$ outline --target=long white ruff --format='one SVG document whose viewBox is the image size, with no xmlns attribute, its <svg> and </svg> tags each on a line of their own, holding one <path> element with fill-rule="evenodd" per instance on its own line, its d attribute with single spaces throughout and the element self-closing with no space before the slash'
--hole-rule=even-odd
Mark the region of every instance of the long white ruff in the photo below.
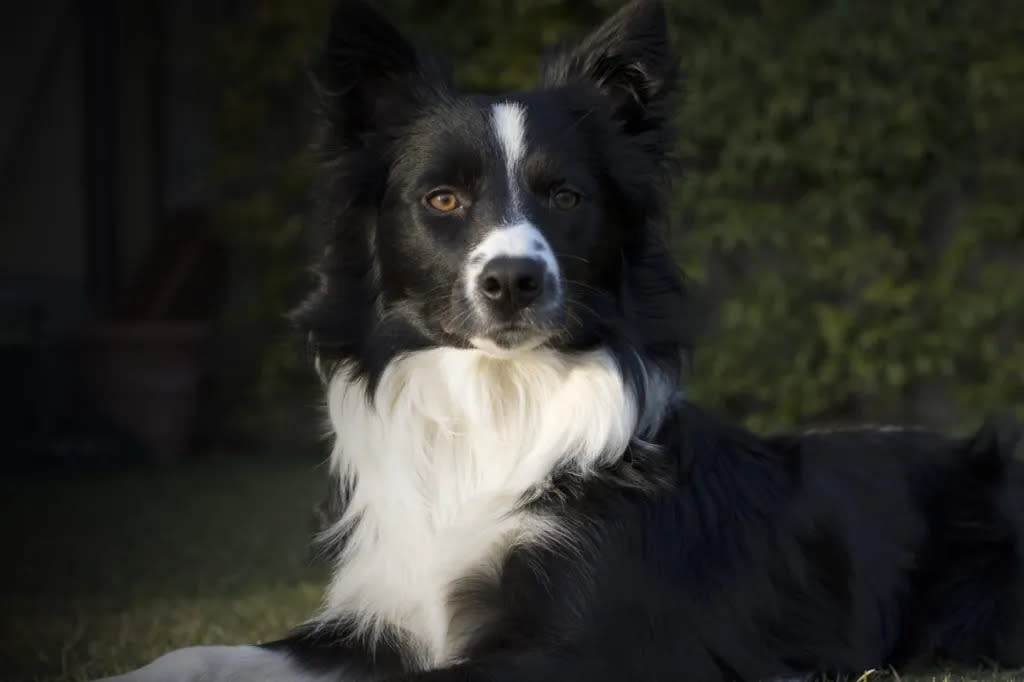
<svg viewBox="0 0 1024 682">
<path fill-rule="evenodd" d="M 505 551 L 514 544 L 539 540 L 558 531 L 546 520 L 519 510 L 523 497 L 545 483 L 555 469 L 568 468 L 583 474 L 620 457 L 630 442 L 658 422 L 670 389 L 660 377 L 648 377 L 648 414 L 639 415 L 638 400 L 605 350 L 571 355 L 542 348 L 499 359 L 478 350 L 443 348 L 415 352 L 397 359 L 384 371 L 372 403 L 367 398 L 365 381 L 343 368 L 328 383 L 329 415 L 336 439 L 331 459 L 333 469 L 351 490 L 347 510 L 330 532 L 348 536 L 327 591 L 322 619 L 345 617 L 354 621 L 366 637 L 375 637 L 386 627 L 400 628 L 413 638 L 423 666 L 455 661 L 464 638 L 472 633 L 473 619 L 459 613 L 450 598 L 453 583 L 467 576 L 493 576 Z"/>
</svg>

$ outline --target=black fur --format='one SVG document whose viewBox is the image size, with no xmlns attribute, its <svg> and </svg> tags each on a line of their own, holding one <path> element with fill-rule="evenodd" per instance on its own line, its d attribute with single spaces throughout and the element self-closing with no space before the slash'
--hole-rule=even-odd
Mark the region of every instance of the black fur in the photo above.
<svg viewBox="0 0 1024 682">
<path fill-rule="evenodd" d="M 455 599 L 476 600 L 497 617 L 479 632 L 463 663 L 435 671 L 407 670 L 401 632 L 370 652 L 348 635 L 346 623 L 302 631 L 271 645 L 318 669 L 345 669 L 353 679 L 570 681 L 631 680 L 757 680 L 812 672 L 853 673 L 938 655 L 962 662 L 1024 666 L 1024 473 L 1011 455 L 1018 431 L 995 421 L 970 438 L 956 439 L 921 430 L 858 430 L 762 437 L 728 425 L 680 400 L 672 405 L 651 446 L 636 445 L 615 465 L 589 478 L 557 473 L 547 488 L 528 502 L 559 518 L 575 539 L 570 552 L 563 547 L 522 547 L 509 551 L 499 583 L 468 585 Z M 466 336 L 452 320 L 450 285 L 462 248 L 492 216 L 484 204 L 455 227 L 414 207 L 423 175 L 466 173 L 450 182 L 485 183 L 489 150 L 478 112 L 492 99 L 459 95 L 443 61 L 413 49 L 390 25 L 361 3 L 341 2 L 336 10 L 318 76 L 323 103 L 324 209 L 332 238 L 320 267 L 321 286 L 295 316 L 309 335 L 327 375 L 344 362 L 369 378 L 369 392 L 387 365 L 404 352 L 437 346 L 466 347 Z M 626 380 L 641 388 L 642 362 L 680 378 L 691 343 L 692 308 L 664 240 L 664 190 L 673 144 L 670 125 L 677 72 L 660 3 L 641 0 L 628 5 L 577 47 L 557 53 L 544 67 L 539 91 L 510 94 L 543 121 L 532 133 L 547 154 L 530 172 L 543 179 L 568 165 L 593 201 L 574 217 L 536 212 L 572 280 L 571 313 L 548 344 L 568 354 L 604 345 L 615 355 Z"/>
<path fill-rule="evenodd" d="M 318 68 L 325 121 L 320 144 L 324 165 L 322 213 L 332 233 L 320 268 L 320 289 L 293 314 L 299 326 L 306 329 L 327 372 L 338 361 L 353 359 L 373 380 L 397 354 L 434 345 L 466 346 L 465 336 L 449 333 L 440 322 L 457 315 L 447 296 L 464 248 L 479 230 L 493 224 L 496 208 L 485 203 L 475 206 L 473 218 L 456 233 L 447 224 L 450 220 L 408 211 L 408 196 L 424 189 L 418 184 L 459 181 L 468 184 L 491 182 L 486 168 L 499 151 L 488 146 L 487 123 L 480 112 L 493 98 L 457 96 L 441 59 L 413 51 L 386 22 L 360 2 L 340 2 L 336 8 L 326 49 Z M 570 312 L 568 322 L 551 345 L 576 351 L 612 342 L 642 349 L 668 371 L 679 374 L 694 331 L 683 283 L 665 243 L 663 179 L 671 148 L 668 119 L 676 67 L 671 58 L 660 4 L 640 1 L 615 17 L 602 29 L 611 39 L 598 51 L 586 46 L 561 54 L 545 69 L 544 90 L 500 97 L 522 102 L 547 125 L 537 131 L 548 155 L 531 160 L 531 180 L 539 185 L 557 181 L 567 166 L 593 198 L 584 209 L 571 216 L 547 217 L 559 228 L 546 232 L 569 280 Z M 593 69 L 597 83 L 586 79 Z"/>
</svg>

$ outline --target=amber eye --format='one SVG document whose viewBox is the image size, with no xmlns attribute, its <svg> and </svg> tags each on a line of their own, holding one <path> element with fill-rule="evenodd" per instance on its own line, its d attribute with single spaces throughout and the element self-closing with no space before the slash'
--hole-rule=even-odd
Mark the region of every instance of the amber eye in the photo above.
<svg viewBox="0 0 1024 682">
<path fill-rule="evenodd" d="M 427 195 L 425 198 L 426 203 L 433 209 L 441 213 L 449 213 L 461 207 L 461 203 L 455 193 L 450 190 L 437 190 Z"/>
<path fill-rule="evenodd" d="M 579 203 L 581 198 L 579 193 L 567 188 L 562 187 L 554 191 L 551 197 L 552 204 L 560 210 L 569 210 L 576 207 Z"/>
</svg>

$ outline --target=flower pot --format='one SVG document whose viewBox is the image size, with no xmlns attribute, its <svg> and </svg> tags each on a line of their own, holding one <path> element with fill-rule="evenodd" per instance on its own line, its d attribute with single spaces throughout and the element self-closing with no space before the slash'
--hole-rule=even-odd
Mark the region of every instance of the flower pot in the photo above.
<svg viewBox="0 0 1024 682">
<path fill-rule="evenodd" d="M 206 342 L 210 336 L 210 327 L 207 323 L 187 321 L 125 321 L 99 324 L 86 330 L 84 342 L 86 378 L 98 411 L 136 437 L 151 459 L 161 462 L 172 462 L 180 459 L 188 452 L 196 426 L 196 407 Z"/>
</svg>

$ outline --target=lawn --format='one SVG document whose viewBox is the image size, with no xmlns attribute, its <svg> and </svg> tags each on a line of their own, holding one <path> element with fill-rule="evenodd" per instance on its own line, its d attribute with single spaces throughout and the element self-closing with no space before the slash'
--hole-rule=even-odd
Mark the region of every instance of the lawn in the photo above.
<svg viewBox="0 0 1024 682">
<path fill-rule="evenodd" d="M 199 643 L 239 643 L 271 639 L 310 615 L 317 605 L 326 570 L 311 558 L 312 508 L 325 491 L 324 475 L 316 460 L 217 457 L 165 471 L 136 471 L 59 479 L 19 478 L 0 482 L 0 496 L 7 539 L 4 544 L 8 559 L 0 563 L 0 680 L 80 680 L 137 667 L 170 648 Z"/>
<path fill-rule="evenodd" d="M 315 460 L 303 459 L 214 457 L 165 471 L 142 470 L 75 477 L 20 477 L 0 480 L 0 509 L 5 523 L 4 561 L 0 561 L 0 681 L 9 682 L 28 680 L 83 680 L 136 667 L 171 648 L 200 643 L 241 643 L 265 640 L 279 635 L 314 611 L 326 573 L 324 565 L 312 559 L 308 544 L 313 528 L 312 508 L 324 492 L 323 470 Z M 864 675 L 871 682 L 902 679 L 906 682 L 1024 680 L 1024 675 L 983 671 L 965 674 L 938 669 L 922 674 L 897 677 L 880 672 Z"/>
</svg>

